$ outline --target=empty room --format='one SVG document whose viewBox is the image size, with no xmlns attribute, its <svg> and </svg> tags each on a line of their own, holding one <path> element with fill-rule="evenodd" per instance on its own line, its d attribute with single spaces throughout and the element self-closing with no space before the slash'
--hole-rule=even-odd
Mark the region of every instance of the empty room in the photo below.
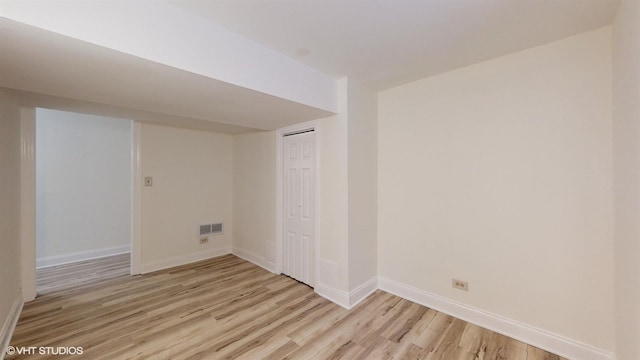
<svg viewBox="0 0 640 360">
<path fill-rule="evenodd" d="M 640 0 L 131 0 L 0 0 L 0 359 L 391 359 L 640 360 Z"/>
</svg>

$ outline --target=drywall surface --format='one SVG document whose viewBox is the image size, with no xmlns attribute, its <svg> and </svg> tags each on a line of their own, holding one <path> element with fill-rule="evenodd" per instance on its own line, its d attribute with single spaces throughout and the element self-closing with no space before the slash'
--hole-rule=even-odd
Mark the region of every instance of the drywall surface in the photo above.
<svg viewBox="0 0 640 360">
<path fill-rule="evenodd" d="M 3 1 L 0 16 L 114 50 L 190 72 L 328 111 L 334 111 L 336 107 L 336 82 L 324 74 L 293 59 L 252 41 L 202 17 L 165 2 L 76 2 L 63 4 L 50 2 Z M 184 56 L 196 52 L 198 56 Z"/>
<path fill-rule="evenodd" d="M 338 81 L 338 115 L 318 120 L 319 131 L 317 141 L 319 156 L 318 167 L 319 175 L 317 204 L 319 211 L 317 258 L 318 262 L 318 269 L 317 278 L 319 283 L 344 291 L 348 291 L 348 234 L 349 230 L 348 207 L 348 96 L 348 79 L 344 78 Z"/>
<path fill-rule="evenodd" d="M 142 264 L 143 272 L 150 271 L 203 259 L 230 251 L 233 230 L 232 217 L 233 172 L 232 163 L 233 140 L 231 135 L 183 129 L 147 124 L 142 124 L 142 171 L 144 177 L 152 177 L 153 185 L 142 187 Z M 224 222 L 224 234 L 211 236 L 208 243 L 200 245 L 198 233 L 199 225 Z"/>
<path fill-rule="evenodd" d="M 348 217 L 349 221 L 348 244 L 349 287 L 350 291 L 369 280 L 377 276 L 377 152 L 377 121 L 377 93 L 368 88 L 350 80 L 348 84 L 348 196 L 349 200 Z"/>
<path fill-rule="evenodd" d="M 43 260 L 65 259 L 65 255 L 84 252 L 90 259 L 98 250 L 115 248 L 126 249 L 131 241 L 131 121 L 122 119 L 44 109 L 36 109 L 36 257 L 40 265 L 54 265 L 57 261 L 49 262 Z"/>
<path fill-rule="evenodd" d="M 622 1 L 613 26 L 613 97 L 614 187 L 615 233 L 616 323 L 616 354 L 618 360 L 632 360 L 640 358 L 640 344 L 637 339 L 640 332 L 640 2 L 636 0 Z"/>
<path fill-rule="evenodd" d="M 257 258 L 261 261 L 266 261 L 273 269 L 276 259 L 276 155 L 276 133 L 272 132 L 261 132 L 238 135 L 233 136 L 233 208 L 234 232 L 233 247 Z"/>
<path fill-rule="evenodd" d="M 19 297 L 21 289 L 20 256 L 20 162 L 20 108 L 12 98 L 0 91 L 0 237 L 0 330 L 9 319 L 10 313 L 14 304 Z"/>
<path fill-rule="evenodd" d="M 608 351 L 614 349 L 613 312 L 613 259 L 611 77 L 611 29 L 607 27 L 395 88 L 379 93 L 378 263 L 380 276 L 464 304 Z M 452 289 L 452 277 L 469 281 L 469 292 Z"/>
</svg>

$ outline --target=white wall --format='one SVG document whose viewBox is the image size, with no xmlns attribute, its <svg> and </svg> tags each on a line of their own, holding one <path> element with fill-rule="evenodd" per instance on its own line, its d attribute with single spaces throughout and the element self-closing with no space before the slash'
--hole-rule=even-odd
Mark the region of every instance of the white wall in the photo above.
<svg viewBox="0 0 640 360">
<path fill-rule="evenodd" d="M 348 238 L 349 290 L 353 290 L 377 275 L 377 146 L 377 93 L 353 81 L 349 81 L 348 86 L 348 192 L 349 208 L 348 212 L 349 226 Z"/>
<path fill-rule="evenodd" d="M 319 131 L 317 141 L 319 156 L 318 170 L 319 174 L 319 197 L 316 202 L 319 211 L 318 236 L 318 261 L 317 286 L 326 285 L 331 288 L 348 292 L 348 214 L 348 79 L 344 78 L 338 81 L 338 115 L 318 120 Z"/>
<path fill-rule="evenodd" d="M 21 245 L 20 238 L 20 109 L 13 98 L 0 92 L 0 290 L 0 348 L 3 344 L 3 330 L 7 330 L 12 308 L 20 295 L 21 284 L 20 261 L 20 249 Z"/>
<path fill-rule="evenodd" d="M 318 172 L 318 196 L 317 203 L 319 214 L 317 249 L 318 268 L 316 289 L 323 295 L 339 301 L 334 295 L 348 293 L 350 289 L 375 276 L 375 231 L 376 202 L 375 185 L 376 170 L 375 94 L 362 88 L 346 79 L 339 80 L 339 115 L 317 120 Z M 276 215 L 276 133 L 271 132 L 234 135 L 234 252 L 267 267 L 275 268 Z M 359 267 L 350 278 L 350 235 L 360 239 L 353 243 L 354 263 Z M 354 181 L 350 182 L 350 166 L 360 167 L 354 170 Z M 358 220 L 357 224 L 349 225 L 352 214 Z M 359 207 L 350 208 L 350 201 L 359 202 Z M 349 92 L 357 99 L 352 106 Z M 350 125 L 350 115 L 359 120 Z M 366 184 L 360 184 L 358 180 L 366 180 Z M 349 158 L 350 150 L 356 155 Z M 353 196 L 349 192 L 353 188 Z"/>
<path fill-rule="evenodd" d="M 153 187 L 143 187 L 142 202 L 142 269 L 146 272 L 199 260 L 230 252 L 233 229 L 232 217 L 233 175 L 232 160 L 233 138 L 229 135 L 144 124 L 142 128 L 142 165 L 143 177 L 153 177 Z M 224 234 L 211 236 L 208 243 L 200 245 L 198 235 L 198 225 L 215 222 L 224 222 Z"/>
<path fill-rule="evenodd" d="M 233 220 L 234 232 L 233 244 L 234 252 L 239 250 L 241 255 L 272 269 L 275 269 L 276 224 L 276 133 L 272 132 L 260 132 L 237 135 L 233 136 Z"/>
<path fill-rule="evenodd" d="M 113 118 L 45 109 L 36 109 L 36 255 L 39 267 L 128 251 L 131 241 L 131 121 Z M 84 253 L 79 257 L 68 257 L 74 253 Z"/>
<path fill-rule="evenodd" d="M 612 232 L 611 29 L 607 27 L 395 88 L 379 93 L 379 212 L 378 255 L 379 275 L 424 291 L 609 351 L 613 350 L 613 253 Z M 468 293 L 451 288 L 452 277 L 469 281 Z"/>
<path fill-rule="evenodd" d="M 318 268 L 318 279 L 316 289 L 320 294 L 333 300 L 346 307 L 351 307 L 376 287 L 375 277 L 377 273 L 377 112 L 377 96 L 375 92 L 347 78 L 338 81 L 338 115 L 318 120 L 319 181 Z"/>
<path fill-rule="evenodd" d="M 640 359 L 640 343 L 637 338 L 640 333 L 640 2 L 636 0 L 627 0 L 622 2 L 613 26 L 613 104 L 614 174 L 615 244 L 616 310 L 616 352 L 618 360 L 629 360 Z"/>
<path fill-rule="evenodd" d="M 318 167 L 319 209 L 318 239 L 318 270 L 316 288 L 321 294 L 349 307 L 349 292 L 375 277 L 377 272 L 376 254 L 377 224 L 377 93 L 346 78 L 339 81 L 339 97 L 340 111 L 338 115 L 317 120 L 319 157 Z M 275 170 L 277 133 L 272 132 L 234 135 L 234 232 L 233 247 L 235 253 L 270 269 L 275 269 L 276 251 L 276 174 Z"/>
</svg>

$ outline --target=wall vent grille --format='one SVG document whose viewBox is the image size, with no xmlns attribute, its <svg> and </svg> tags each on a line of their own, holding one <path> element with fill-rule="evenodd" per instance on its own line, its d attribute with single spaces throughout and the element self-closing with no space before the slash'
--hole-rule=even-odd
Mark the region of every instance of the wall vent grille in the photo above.
<svg viewBox="0 0 640 360">
<path fill-rule="evenodd" d="M 211 234 L 211 224 L 208 224 L 204 225 L 200 225 L 199 228 L 199 235 L 202 236 L 203 236 Z"/>
<path fill-rule="evenodd" d="M 216 224 L 211 224 L 211 234 L 219 234 L 223 233 L 223 223 L 214 223 Z"/>
<path fill-rule="evenodd" d="M 215 224 L 211 224 L 199 225 L 199 236 L 215 235 L 224 233 L 223 232 L 223 223 L 213 223 Z"/>
</svg>

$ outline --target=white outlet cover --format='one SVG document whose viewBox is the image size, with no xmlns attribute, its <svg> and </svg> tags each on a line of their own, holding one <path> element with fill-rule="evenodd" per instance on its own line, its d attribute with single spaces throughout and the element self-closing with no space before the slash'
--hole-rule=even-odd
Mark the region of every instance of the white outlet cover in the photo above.
<svg viewBox="0 0 640 360">
<path fill-rule="evenodd" d="M 452 287 L 460 290 L 467 291 L 468 291 L 468 283 L 469 282 L 456 279 L 452 279 Z"/>
</svg>

